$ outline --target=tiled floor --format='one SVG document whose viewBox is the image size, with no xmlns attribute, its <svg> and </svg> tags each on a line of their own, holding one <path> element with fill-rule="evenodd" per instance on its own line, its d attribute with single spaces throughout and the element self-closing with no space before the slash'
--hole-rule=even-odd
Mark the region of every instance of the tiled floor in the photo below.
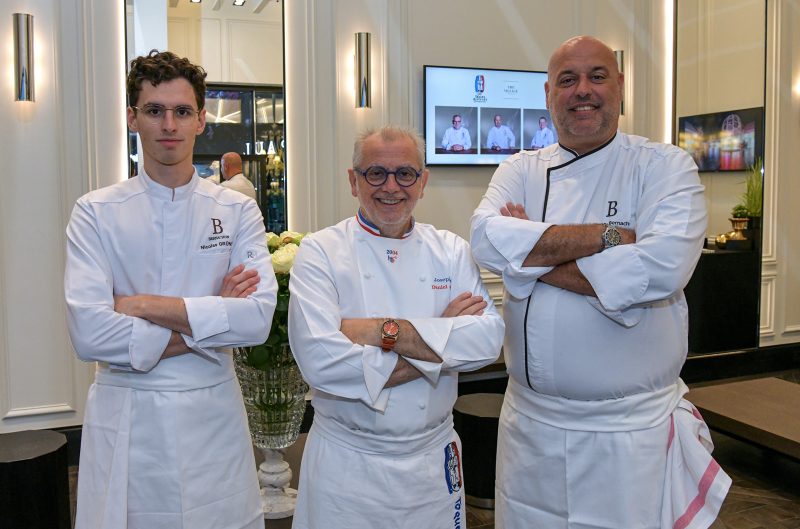
<svg viewBox="0 0 800 529">
<path fill-rule="evenodd" d="M 733 478 L 733 485 L 723 505 L 719 519 L 712 525 L 710 529 L 800 529 L 800 462 L 717 433 L 712 431 L 715 447 L 714 456 L 724 469 Z M 494 513 L 490 510 L 467 507 L 467 526 L 471 529 L 494 529 Z M 78 468 L 70 467 L 70 489 L 74 514 L 74 488 Z M 789 373 L 781 374 L 781 378 L 800 383 L 800 370 Z M 799 409 L 797 403 L 786 403 Z"/>
</svg>

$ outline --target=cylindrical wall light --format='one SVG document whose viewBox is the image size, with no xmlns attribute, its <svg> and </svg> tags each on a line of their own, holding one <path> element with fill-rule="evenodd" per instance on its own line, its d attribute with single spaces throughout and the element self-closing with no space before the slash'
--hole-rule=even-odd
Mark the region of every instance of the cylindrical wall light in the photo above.
<svg viewBox="0 0 800 529">
<path fill-rule="evenodd" d="M 619 72 L 624 74 L 624 50 L 614 50 L 614 54 L 617 64 Z M 624 86 L 623 91 L 621 98 L 620 115 L 624 115 Z"/>
<path fill-rule="evenodd" d="M 355 34 L 355 85 L 356 91 L 355 108 L 371 108 L 371 89 L 370 46 L 371 34 L 367 32 L 360 32 Z"/>
<path fill-rule="evenodd" d="M 33 25 L 33 15 L 20 13 L 13 13 L 14 33 L 15 87 L 15 101 L 34 101 L 34 48 Z"/>
</svg>

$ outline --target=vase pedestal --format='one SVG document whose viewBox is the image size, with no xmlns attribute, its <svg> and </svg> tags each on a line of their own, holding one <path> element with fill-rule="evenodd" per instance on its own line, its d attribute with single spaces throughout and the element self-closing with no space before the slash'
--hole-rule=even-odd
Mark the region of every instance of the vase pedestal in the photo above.
<svg viewBox="0 0 800 529">
<path fill-rule="evenodd" d="M 288 487 L 292 476 L 292 472 L 288 464 L 284 459 L 284 449 L 261 448 L 262 452 L 265 458 L 264 462 L 259 466 L 258 477 L 261 488 L 262 510 L 266 519 L 275 519 L 293 516 L 297 497 L 297 490 Z"/>
</svg>

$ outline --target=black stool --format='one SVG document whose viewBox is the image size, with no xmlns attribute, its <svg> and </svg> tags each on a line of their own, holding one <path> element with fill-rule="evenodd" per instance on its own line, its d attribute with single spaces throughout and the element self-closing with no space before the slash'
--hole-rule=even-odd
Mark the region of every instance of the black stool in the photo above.
<svg viewBox="0 0 800 529">
<path fill-rule="evenodd" d="M 67 463 L 67 444 L 65 435 L 49 430 L 35 430 L 0 434 L 0 526 L 12 529 L 70 529 L 71 525 Z"/>
<path fill-rule="evenodd" d="M 456 401 L 453 412 L 454 426 L 461 439 L 463 452 L 462 463 L 464 475 L 466 503 L 476 507 L 494 509 L 495 466 L 499 417 L 503 401 L 503 394 L 491 393 L 476 393 L 461 396 Z"/>
</svg>

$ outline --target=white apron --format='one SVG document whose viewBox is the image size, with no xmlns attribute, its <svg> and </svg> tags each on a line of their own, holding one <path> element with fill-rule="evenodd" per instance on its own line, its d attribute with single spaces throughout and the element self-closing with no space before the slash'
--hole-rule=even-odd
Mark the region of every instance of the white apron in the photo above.
<svg viewBox="0 0 800 529">
<path fill-rule="evenodd" d="M 252 447 L 242 404 L 234 405 L 231 400 L 241 400 L 239 385 L 235 378 L 211 387 L 184 391 L 153 391 L 95 383 L 91 386 L 82 434 L 81 461 L 90 463 L 79 467 L 77 529 L 262 529 L 263 520 Z"/>
<path fill-rule="evenodd" d="M 297 502 L 292 529 L 466 529 L 466 509 L 464 497 L 461 460 L 461 443 L 450 422 L 445 423 L 430 436 L 406 443 L 406 453 L 387 452 L 382 439 L 346 429 L 329 419 L 316 415 L 304 449 L 300 478 L 303 488 Z M 391 448 L 400 448 L 399 442 Z"/>
<path fill-rule="evenodd" d="M 703 420 L 691 413 L 691 404 L 681 398 L 687 390 L 682 382 L 664 390 L 607 401 L 575 401 L 537 394 L 512 381 L 509 385 L 500 420 L 496 490 L 496 529 L 538 528 L 545 529 L 706 529 L 716 518 L 731 481 L 710 456 L 711 446 Z M 706 440 L 694 434 L 704 431 Z M 608 417 L 623 418 L 613 422 Z"/>
</svg>

